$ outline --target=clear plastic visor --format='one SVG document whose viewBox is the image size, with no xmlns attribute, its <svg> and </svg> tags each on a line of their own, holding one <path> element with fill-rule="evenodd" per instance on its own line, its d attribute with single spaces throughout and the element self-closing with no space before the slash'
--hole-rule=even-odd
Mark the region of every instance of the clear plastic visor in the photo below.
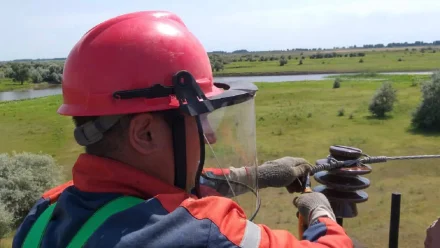
<svg viewBox="0 0 440 248">
<path fill-rule="evenodd" d="M 257 167 L 256 128 L 255 119 L 254 100 L 252 97 L 250 100 L 234 105 L 222 107 L 208 114 L 201 115 L 201 123 L 203 128 L 205 143 L 205 159 L 204 168 L 205 172 L 200 182 L 202 196 L 216 195 L 220 195 L 228 197 L 232 199 L 242 207 L 246 214 L 247 218 L 251 218 L 255 213 L 259 206 L 257 178 Z M 238 177 L 237 171 L 233 168 L 240 168 L 242 174 Z"/>
</svg>

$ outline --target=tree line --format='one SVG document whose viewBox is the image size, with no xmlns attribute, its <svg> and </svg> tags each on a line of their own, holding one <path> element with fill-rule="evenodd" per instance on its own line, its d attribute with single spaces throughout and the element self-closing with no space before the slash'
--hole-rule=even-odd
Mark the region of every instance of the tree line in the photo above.
<svg viewBox="0 0 440 248">
<path fill-rule="evenodd" d="M 440 45 L 440 39 L 432 42 L 416 41 L 412 43 L 410 42 L 393 42 L 386 44 L 381 43 L 375 44 L 365 44 L 361 46 L 355 45 L 352 46 L 334 47 L 331 49 L 349 49 L 372 48 L 388 48 L 401 47 L 424 46 L 436 46 Z M 296 51 L 298 52 L 311 51 L 315 51 L 330 50 L 327 48 L 291 48 L 293 49 L 279 50 L 257 51 L 249 51 L 246 49 L 233 50 L 232 54 L 246 53 L 259 52 L 292 52 Z M 230 52 L 222 51 L 213 51 L 209 53 L 227 54 Z"/>
<path fill-rule="evenodd" d="M 61 84 L 64 64 L 64 62 L 52 62 L 54 61 L 46 62 L 38 62 L 32 61 L 30 62 L 9 62 L 0 64 L 0 78 L 9 78 L 16 82 L 23 84 L 24 82 L 29 81 L 35 84 L 45 82 L 55 84 Z"/>
</svg>

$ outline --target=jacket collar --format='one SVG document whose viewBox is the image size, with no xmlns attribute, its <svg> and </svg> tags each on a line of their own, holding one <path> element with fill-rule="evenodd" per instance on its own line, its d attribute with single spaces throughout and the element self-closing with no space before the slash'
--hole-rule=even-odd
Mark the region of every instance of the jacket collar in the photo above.
<svg viewBox="0 0 440 248">
<path fill-rule="evenodd" d="M 115 193 L 134 196 L 146 199 L 159 195 L 168 194 L 178 194 L 184 198 L 188 197 L 195 198 L 197 197 L 188 194 L 184 191 L 149 175 L 142 171 L 128 165 L 115 160 L 81 153 L 73 167 L 73 180 L 75 187 L 84 192 Z"/>
</svg>

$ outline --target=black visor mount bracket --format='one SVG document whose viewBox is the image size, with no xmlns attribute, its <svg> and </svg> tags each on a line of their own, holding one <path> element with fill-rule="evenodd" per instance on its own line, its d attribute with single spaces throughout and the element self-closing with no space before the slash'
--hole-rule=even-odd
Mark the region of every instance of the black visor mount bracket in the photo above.
<svg viewBox="0 0 440 248">
<path fill-rule="evenodd" d="M 212 112 L 214 109 L 209 99 L 208 99 L 200 88 L 193 76 L 187 71 L 180 71 L 174 75 L 172 80 L 174 88 L 174 92 L 179 103 L 181 111 L 192 116 L 194 116 L 210 112 Z"/>
</svg>

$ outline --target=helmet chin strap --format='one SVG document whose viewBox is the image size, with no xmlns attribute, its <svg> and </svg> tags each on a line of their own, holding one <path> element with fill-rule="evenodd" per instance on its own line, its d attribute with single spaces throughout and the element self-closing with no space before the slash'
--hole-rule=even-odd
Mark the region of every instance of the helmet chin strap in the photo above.
<svg viewBox="0 0 440 248">
<path fill-rule="evenodd" d="M 172 130 L 173 141 L 174 159 L 174 170 L 175 174 L 174 179 L 174 185 L 186 191 L 187 169 L 186 150 L 186 140 L 185 117 L 180 114 L 176 114 L 173 119 L 171 126 Z M 199 116 L 195 116 L 198 132 L 200 147 L 200 156 L 199 163 L 195 178 L 195 188 L 196 196 L 200 198 L 201 197 L 200 188 L 200 179 L 204 165 L 205 155 L 205 151 L 204 138 L 202 126 Z"/>
<path fill-rule="evenodd" d="M 199 137 L 200 147 L 200 156 L 198 168 L 195 179 L 195 192 L 197 197 L 199 198 L 203 197 L 201 196 L 200 187 L 200 180 L 205 160 L 205 150 L 204 135 L 202 126 L 199 114 L 196 118 L 197 125 Z"/>
<path fill-rule="evenodd" d="M 174 159 L 174 185 L 186 191 L 187 168 L 186 157 L 186 136 L 185 121 L 184 116 L 180 114 L 176 114 L 173 119 L 171 124 L 172 132 L 173 143 Z"/>
</svg>

